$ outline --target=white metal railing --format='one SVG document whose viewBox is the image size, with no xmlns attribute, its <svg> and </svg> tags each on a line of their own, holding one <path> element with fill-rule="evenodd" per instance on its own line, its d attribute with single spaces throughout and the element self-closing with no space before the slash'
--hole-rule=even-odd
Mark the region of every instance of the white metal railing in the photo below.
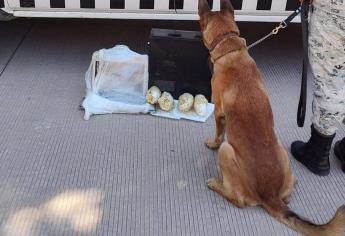
<svg viewBox="0 0 345 236">
<path fill-rule="evenodd" d="M 5 0 L 5 10 L 9 12 L 13 11 L 14 16 L 33 17 L 46 17 L 81 18 L 108 18 L 131 19 L 155 19 L 178 20 L 198 20 L 197 10 L 198 8 L 198 0 L 178 0 L 183 2 L 183 8 L 176 11 L 168 7 L 172 0 L 154 0 L 151 5 L 151 9 L 140 9 L 140 1 L 146 0 Z M 295 1 L 297 5 L 298 0 L 264 0 L 270 2 L 270 9 L 264 10 L 258 10 L 261 0 L 232 0 L 235 1 L 241 1 L 242 8 L 236 10 L 236 20 L 241 21 L 281 21 L 293 10 L 286 7 Z M 115 9 L 111 7 L 111 1 L 123 1 L 123 9 Z M 213 10 L 220 10 L 220 0 L 213 0 Z M 54 2 L 63 4 L 60 7 L 52 6 Z M 82 5 L 87 1 L 87 7 Z"/>
</svg>

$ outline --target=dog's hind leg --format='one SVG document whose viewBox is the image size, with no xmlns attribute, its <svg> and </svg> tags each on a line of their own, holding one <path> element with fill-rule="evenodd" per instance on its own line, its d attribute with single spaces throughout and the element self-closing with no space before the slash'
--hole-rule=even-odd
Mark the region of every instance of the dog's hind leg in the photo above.
<svg viewBox="0 0 345 236">
<path fill-rule="evenodd" d="M 285 202 L 283 203 L 287 204 L 291 201 L 290 200 L 293 190 L 295 183 L 296 185 L 296 180 L 294 176 L 292 174 L 288 176 L 283 186 L 281 193 L 281 199 Z"/>
<path fill-rule="evenodd" d="M 240 201 L 230 192 L 228 192 L 228 190 L 224 188 L 223 182 L 217 177 L 212 178 L 208 179 L 207 184 L 209 188 L 215 191 L 228 200 L 234 205 L 239 208 L 243 208 L 245 205 L 246 204 L 242 201 Z"/>
<path fill-rule="evenodd" d="M 235 152 L 231 145 L 225 142 L 221 146 L 219 150 L 218 159 L 218 163 L 222 178 L 215 177 L 208 180 L 208 187 L 213 190 L 217 192 L 237 207 L 242 208 L 247 204 L 254 205 L 258 204 L 256 202 L 250 199 L 250 197 L 246 196 L 245 186 L 242 186 L 245 180 L 237 162 L 237 160 Z"/>
<path fill-rule="evenodd" d="M 281 200 L 282 200 L 287 204 L 289 203 L 291 195 L 293 191 L 293 189 L 296 183 L 296 179 L 293 174 L 291 168 L 290 163 L 287 152 L 286 151 L 282 145 L 280 145 L 280 158 L 282 158 L 283 169 L 285 177 L 284 180 L 280 193 Z"/>
</svg>

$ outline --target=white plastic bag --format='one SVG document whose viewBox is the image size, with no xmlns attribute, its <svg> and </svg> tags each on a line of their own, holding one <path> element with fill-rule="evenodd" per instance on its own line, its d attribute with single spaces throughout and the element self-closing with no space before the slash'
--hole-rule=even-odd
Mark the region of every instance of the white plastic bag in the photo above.
<svg viewBox="0 0 345 236">
<path fill-rule="evenodd" d="M 88 120 L 92 114 L 126 113 L 147 113 L 155 109 L 147 103 L 145 97 L 148 87 L 148 56 L 139 54 L 132 51 L 126 46 L 122 45 L 118 45 L 110 49 L 102 49 L 93 54 L 91 63 L 86 73 L 85 78 L 87 91 L 82 106 L 85 110 L 84 120 Z"/>
</svg>

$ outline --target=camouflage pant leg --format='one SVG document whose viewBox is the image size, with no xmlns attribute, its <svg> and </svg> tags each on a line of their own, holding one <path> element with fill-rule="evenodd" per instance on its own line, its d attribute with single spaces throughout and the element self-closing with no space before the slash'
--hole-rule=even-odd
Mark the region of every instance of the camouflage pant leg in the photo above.
<svg viewBox="0 0 345 236">
<path fill-rule="evenodd" d="M 309 54 L 312 71 L 314 75 L 315 89 L 313 103 L 313 113 L 312 122 L 315 128 L 321 133 L 327 135 L 332 135 L 337 131 L 336 123 L 344 121 L 345 115 L 345 15 L 337 14 L 333 13 L 338 9 L 345 10 L 345 0 L 314 0 L 314 11 L 311 15 L 310 25 Z"/>
</svg>

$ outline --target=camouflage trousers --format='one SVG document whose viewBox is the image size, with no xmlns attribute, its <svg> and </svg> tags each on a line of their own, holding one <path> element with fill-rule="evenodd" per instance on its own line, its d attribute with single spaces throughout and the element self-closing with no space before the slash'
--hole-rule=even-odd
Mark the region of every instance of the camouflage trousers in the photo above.
<svg viewBox="0 0 345 236">
<path fill-rule="evenodd" d="M 332 135 L 337 131 L 337 122 L 344 122 L 345 116 L 345 0 L 314 0 L 314 6 L 310 17 L 309 40 L 309 55 L 310 63 L 314 77 L 315 88 L 313 100 L 313 113 L 312 122 L 315 128 L 321 133 L 327 135 Z"/>
</svg>

